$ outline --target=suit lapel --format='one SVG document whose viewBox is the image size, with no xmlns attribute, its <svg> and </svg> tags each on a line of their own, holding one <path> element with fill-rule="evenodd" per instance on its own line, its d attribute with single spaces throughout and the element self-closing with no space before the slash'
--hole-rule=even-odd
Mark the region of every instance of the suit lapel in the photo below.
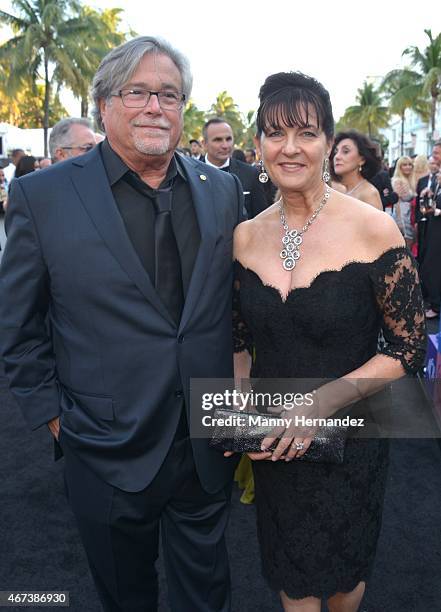
<svg viewBox="0 0 441 612">
<path fill-rule="evenodd" d="M 200 231 L 201 241 L 193 270 L 180 324 L 180 330 L 186 326 L 197 303 L 210 267 L 216 242 L 216 235 L 217 221 L 212 180 L 189 161 L 182 157 L 182 162 L 186 172 L 192 196 Z"/>
<path fill-rule="evenodd" d="M 172 318 L 158 296 L 131 243 L 116 205 L 101 158 L 98 145 L 91 153 L 74 160 L 72 168 L 72 180 L 83 205 L 103 240 L 120 265 L 145 297 L 168 321 L 175 325 Z"/>
</svg>

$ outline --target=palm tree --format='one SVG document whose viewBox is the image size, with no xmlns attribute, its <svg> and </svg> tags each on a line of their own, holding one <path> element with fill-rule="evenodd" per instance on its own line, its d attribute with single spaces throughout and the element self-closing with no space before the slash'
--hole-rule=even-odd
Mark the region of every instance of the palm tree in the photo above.
<svg viewBox="0 0 441 612">
<path fill-rule="evenodd" d="M 373 84 L 365 81 L 362 87 L 358 89 L 356 101 L 358 104 L 348 107 L 338 125 L 351 127 L 359 130 L 363 132 L 367 132 L 370 138 L 378 133 L 378 129 L 388 125 L 389 113 L 388 108 L 384 106 L 379 92 L 375 89 Z"/>
<path fill-rule="evenodd" d="M 5 122 L 16 126 L 20 128 L 42 128 L 44 113 L 43 107 L 44 93 L 42 84 L 24 83 L 21 89 L 17 93 L 12 96 L 8 95 L 7 89 L 1 86 L 2 71 L 0 67 L 0 122 Z M 52 125 L 67 115 L 67 112 L 61 103 L 57 92 L 51 92 L 49 111 L 49 118 Z"/>
<path fill-rule="evenodd" d="M 243 134 L 242 142 L 238 144 L 244 148 L 254 148 L 254 138 L 256 134 L 256 111 L 250 109 L 244 118 L 244 122 L 245 130 Z"/>
<path fill-rule="evenodd" d="M 423 30 L 429 39 L 429 43 L 426 48 L 422 51 L 415 46 L 408 47 L 403 51 L 403 55 L 408 55 L 411 59 L 411 65 L 416 69 L 419 76 L 423 95 L 430 95 L 431 102 L 430 123 L 432 131 L 432 138 L 436 125 L 436 109 L 438 100 L 441 96 L 441 33 L 434 38 L 430 29 Z"/>
<path fill-rule="evenodd" d="M 430 106 L 421 92 L 421 78 L 418 73 L 408 68 L 392 70 L 385 76 L 381 84 L 380 89 L 387 96 L 389 103 L 389 107 L 391 114 L 399 115 L 401 120 L 401 135 L 400 154 L 404 155 L 404 135 L 405 115 L 406 109 L 412 109 L 424 119 L 422 120 L 428 120 L 430 113 Z"/>
<path fill-rule="evenodd" d="M 123 10 L 118 8 L 99 11 L 95 10 L 90 7 L 86 6 L 81 8 L 79 17 L 87 25 L 87 29 L 79 34 L 79 40 L 75 40 L 71 54 L 71 63 L 67 65 L 63 64 L 58 64 L 54 73 L 54 80 L 68 87 L 73 92 L 74 96 L 81 99 L 81 117 L 87 117 L 89 109 L 89 89 L 94 75 L 103 57 L 113 48 L 125 42 L 126 34 L 118 31 L 121 21 L 120 14 Z M 82 50 L 81 54 L 77 53 L 78 44 Z M 136 35 L 133 31 L 130 35 Z"/>
<path fill-rule="evenodd" d="M 184 125 L 182 137 L 182 141 L 186 146 L 191 139 L 200 139 L 202 133 L 202 129 L 205 121 L 205 115 L 204 111 L 199 110 L 191 99 L 187 104 L 184 111 Z"/>
<path fill-rule="evenodd" d="M 211 118 L 215 116 L 222 118 L 231 125 L 234 136 L 235 142 L 241 142 L 244 130 L 244 126 L 238 106 L 234 102 L 233 98 L 226 91 L 222 91 L 217 96 L 215 103 L 213 103 L 208 114 Z"/>
<path fill-rule="evenodd" d="M 9 64 L 10 70 L 7 81 L 7 88 L 10 94 L 19 91 L 25 81 L 30 77 L 33 84 L 42 79 L 44 87 L 44 114 L 43 123 L 45 156 L 48 150 L 47 141 L 49 122 L 49 107 L 51 96 L 51 89 L 54 84 L 54 75 L 58 67 L 62 66 L 64 75 L 68 73 L 74 59 L 84 53 L 81 47 L 81 36 L 90 29 L 90 23 L 80 18 L 80 3 L 76 0 L 13 0 L 12 4 L 17 11 L 17 16 L 0 10 L 0 23 L 11 26 L 14 36 L 0 46 L 0 62 Z"/>
</svg>

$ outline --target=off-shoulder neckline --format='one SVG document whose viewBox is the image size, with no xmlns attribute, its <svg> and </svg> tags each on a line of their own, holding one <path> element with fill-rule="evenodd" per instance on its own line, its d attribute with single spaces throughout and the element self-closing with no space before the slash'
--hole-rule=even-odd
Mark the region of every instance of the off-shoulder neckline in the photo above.
<svg viewBox="0 0 441 612">
<path fill-rule="evenodd" d="M 310 289 L 319 278 L 326 274 L 333 273 L 339 273 L 351 266 L 362 265 L 372 265 L 377 264 L 385 257 L 393 253 L 404 253 L 414 260 L 413 256 L 406 246 L 394 246 L 396 247 L 391 247 L 382 252 L 379 256 L 372 260 L 354 260 L 346 261 L 339 269 L 325 269 L 315 274 L 308 285 L 294 287 L 290 288 L 285 296 L 279 288 L 269 283 L 264 282 L 258 273 L 244 265 L 238 259 L 234 259 L 234 263 L 238 265 L 244 270 L 254 275 L 258 280 L 262 286 L 273 290 L 277 292 L 283 302 L 286 302 L 292 294 L 302 291 Z"/>
</svg>

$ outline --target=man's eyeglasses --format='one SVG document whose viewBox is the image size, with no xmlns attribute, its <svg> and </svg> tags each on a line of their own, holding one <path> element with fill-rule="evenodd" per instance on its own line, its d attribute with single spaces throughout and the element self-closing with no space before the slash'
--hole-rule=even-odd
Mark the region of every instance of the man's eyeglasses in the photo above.
<svg viewBox="0 0 441 612">
<path fill-rule="evenodd" d="M 171 91 L 150 91 L 143 89 L 137 88 L 135 89 L 122 89 L 117 92 L 110 93 L 114 96 L 120 97 L 124 106 L 128 108 L 143 108 L 147 106 L 152 95 L 156 95 L 157 97 L 160 108 L 164 110 L 181 110 L 185 101 L 185 95 L 183 94 Z"/>
<path fill-rule="evenodd" d="M 76 145 L 60 147 L 61 149 L 66 150 L 73 150 L 78 149 L 84 152 L 87 152 L 93 149 L 95 145 L 93 144 L 87 144 L 83 145 Z"/>
</svg>

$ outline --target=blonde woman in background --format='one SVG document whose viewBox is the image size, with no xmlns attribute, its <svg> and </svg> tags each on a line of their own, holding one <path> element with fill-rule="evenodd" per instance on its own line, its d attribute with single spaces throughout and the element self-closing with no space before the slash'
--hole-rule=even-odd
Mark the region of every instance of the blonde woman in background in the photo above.
<svg viewBox="0 0 441 612">
<path fill-rule="evenodd" d="M 411 158 L 404 156 L 398 159 L 392 179 L 393 190 L 398 194 L 399 200 L 395 207 L 394 216 L 398 226 L 404 237 L 408 248 L 410 249 L 414 241 L 415 234 L 413 226 L 411 222 L 411 201 L 416 197 L 414 173 L 414 166 Z"/>
<path fill-rule="evenodd" d="M 424 155 L 417 155 L 413 161 L 413 177 L 415 190 L 419 180 L 430 173 L 429 163 L 427 157 Z"/>
</svg>

